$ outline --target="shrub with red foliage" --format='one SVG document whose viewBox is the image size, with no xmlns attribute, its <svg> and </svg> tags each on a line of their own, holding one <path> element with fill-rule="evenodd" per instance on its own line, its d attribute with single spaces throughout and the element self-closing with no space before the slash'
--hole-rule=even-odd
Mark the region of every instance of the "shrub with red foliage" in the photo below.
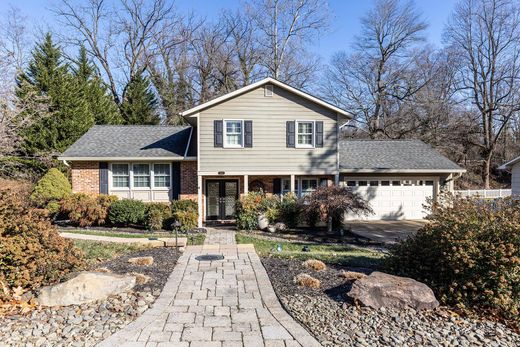
<svg viewBox="0 0 520 347">
<path fill-rule="evenodd" d="M 81 227 L 85 227 L 95 225 L 101 225 L 105 224 L 110 206 L 113 202 L 117 201 L 117 196 L 102 195 L 95 196 L 82 193 L 76 193 L 68 196 L 61 201 L 61 212 L 67 216 L 71 222 Z"/>
<path fill-rule="evenodd" d="M 0 193 L 0 302 L 11 300 L 14 292 L 26 291 L 57 282 L 67 274 L 84 265 L 82 252 L 75 247 L 72 241 L 62 238 L 55 227 L 40 211 L 30 208 L 26 200 L 12 193 L 4 191 Z"/>
<path fill-rule="evenodd" d="M 368 202 L 362 198 L 359 194 L 352 192 L 348 187 L 334 186 L 319 187 L 313 192 L 304 198 L 303 210 L 307 214 L 317 214 L 322 222 L 328 223 L 328 230 L 332 231 L 333 226 L 339 227 L 341 224 L 346 213 L 353 213 L 359 215 L 367 215 L 373 212 Z"/>
</svg>

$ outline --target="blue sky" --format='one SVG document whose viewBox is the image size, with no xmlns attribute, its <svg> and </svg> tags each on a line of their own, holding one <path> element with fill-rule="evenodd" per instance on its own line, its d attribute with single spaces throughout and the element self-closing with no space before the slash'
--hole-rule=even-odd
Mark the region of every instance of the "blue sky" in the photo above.
<svg viewBox="0 0 520 347">
<path fill-rule="evenodd" d="M 355 36 L 359 31 L 359 19 L 372 5 L 372 0 L 329 0 L 330 9 L 333 16 L 329 30 L 321 36 L 319 40 L 312 45 L 315 52 L 327 61 L 333 53 L 339 50 L 348 50 Z M 35 32 L 46 30 L 50 27 L 55 29 L 55 19 L 48 9 L 55 4 L 56 0 L 0 0 L 0 16 L 4 16 L 10 4 L 20 9 L 24 15 L 28 17 L 28 21 Z M 429 25 L 427 32 L 427 38 L 429 42 L 437 46 L 441 44 L 442 30 L 457 0 L 416 0 L 416 5 L 422 12 Z M 181 13 L 193 11 L 197 14 L 205 17 L 209 20 L 216 17 L 222 9 L 232 9 L 241 6 L 242 2 L 238 0 L 178 0 L 174 2 Z"/>
</svg>

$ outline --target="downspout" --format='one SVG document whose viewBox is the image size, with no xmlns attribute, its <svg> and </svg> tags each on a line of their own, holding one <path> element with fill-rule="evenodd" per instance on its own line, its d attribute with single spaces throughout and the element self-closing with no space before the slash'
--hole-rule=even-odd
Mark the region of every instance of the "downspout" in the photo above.
<svg viewBox="0 0 520 347">
<path fill-rule="evenodd" d="M 340 134 L 339 115 L 337 112 L 336 127 L 336 165 L 335 184 L 337 186 L 339 186 L 340 176 L 340 166 L 339 159 L 340 161 L 339 150 L 339 143 L 340 139 L 339 138 Z"/>
<path fill-rule="evenodd" d="M 62 160 L 63 164 L 68 167 L 70 167 L 69 163 L 65 160 Z"/>
</svg>

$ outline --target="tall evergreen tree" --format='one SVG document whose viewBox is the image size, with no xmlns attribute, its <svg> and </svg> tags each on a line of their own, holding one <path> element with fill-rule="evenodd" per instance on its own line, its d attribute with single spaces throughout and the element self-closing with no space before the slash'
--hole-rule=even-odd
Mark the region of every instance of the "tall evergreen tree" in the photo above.
<svg viewBox="0 0 520 347">
<path fill-rule="evenodd" d="M 81 91 L 81 96 L 88 105 L 88 110 L 94 118 L 96 124 L 119 124 L 123 122 L 116 104 L 111 96 L 109 95 L 108 90 L 102 79 L 96 66 L 92 64 L 88 58 L 86 49 L 81 46 L 78 58 L 72 69 L 75 77 L 78 81 Z"/>
<path fill-rule="evenodd" d="M 76 77 L 71 73 L 68 65 L 63 61 L 61 48 L 53 43 L 51 34 L 47 34 L 44 39 L 33 51 L 27 70 L 17 77 L 17 95 L 19 104 L 24 106 L 19 116 L 22 122 L 29 125 L 22 130 L 21 135 L 24 141 L 23 147 L 28 154 L 46 154 L 64 151 L 69 146 L 88 130 L 94 123 L 94 118 L 89 110 L 88 104 L 82 97 L 81 85 Z"/>
<path fill-rule="evenodd" d="M 120 108 L 125 124 L 139 124 L 150 125 L 159 124 L 160 120 L 157 110 L 158 103 L 156 97 L 151 89 L 149 79 L 141 74 L 138 74 L 129 81 L 124 90 L 123 95 L 123 102 Z"/>
</svg>

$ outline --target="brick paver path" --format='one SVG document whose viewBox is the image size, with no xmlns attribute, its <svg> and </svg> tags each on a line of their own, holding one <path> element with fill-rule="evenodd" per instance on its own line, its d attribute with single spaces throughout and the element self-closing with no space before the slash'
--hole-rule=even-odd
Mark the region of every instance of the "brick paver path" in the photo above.
<svg viewBox="0 0 520 347">
<path fill-rule="evenodd" d="M 236 244 L 235 235 L 235 231 L 233 230 L 221 228 L 207 228 L 207 232 L 205 240 L 205 245 L 229 245 Z"/>
<path fill-rule="evenodd" d="M 188 246 L 185 252 L 180 258 L 161 294 L 152 307 L 135 321 L 101 343 L 100 346 L 138 346 L 229 347 L 240 346 L 253 347 L 260 346 L 264 347 L 321 346 L 318 342 L 303 328 L 287 314 L 278 301 L 266 272 L 252 245 L 206 245 L 202 246 Z M 225 259 L 217 261 L 197 261 L 196 257 L 202 254 L 223 254 Z"/>
</svg>

